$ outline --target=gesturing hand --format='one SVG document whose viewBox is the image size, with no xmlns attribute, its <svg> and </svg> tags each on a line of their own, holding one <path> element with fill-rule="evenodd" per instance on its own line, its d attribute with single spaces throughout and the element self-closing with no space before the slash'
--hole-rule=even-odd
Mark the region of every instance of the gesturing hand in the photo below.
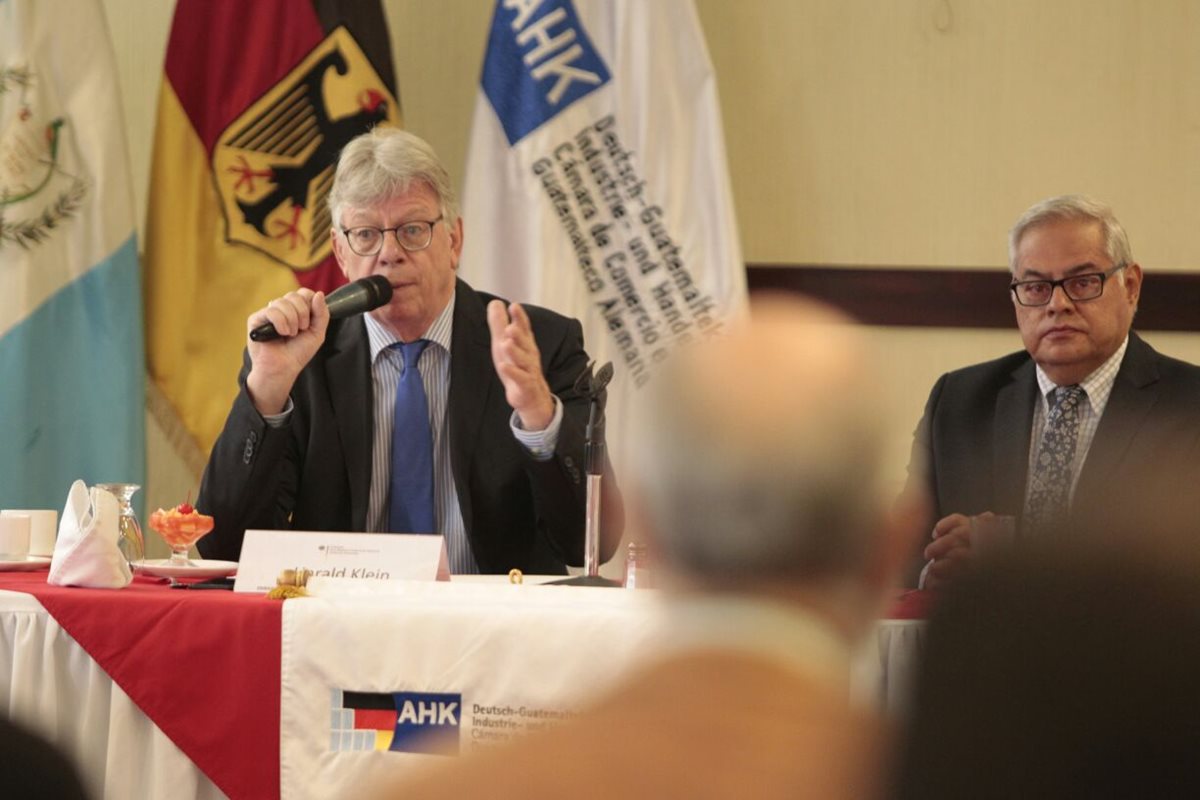
<svg viewBox="0 0 1200 800">
<path fill-rule="evenodd" d="M 506 400 L 519 416 L 523 429 L 534 431 L 544 430 L 553 419 L 554 407 L 551 393 L 542 371 L 540 353 L 533 336 L 529 317 L 519 304 L 513 302 L 506 309 L 502 301 L 494 300 L 487 306 L 487 316 L 491 337 L 491 352 L 496 371 L 505 389 Z"/>
</svg>

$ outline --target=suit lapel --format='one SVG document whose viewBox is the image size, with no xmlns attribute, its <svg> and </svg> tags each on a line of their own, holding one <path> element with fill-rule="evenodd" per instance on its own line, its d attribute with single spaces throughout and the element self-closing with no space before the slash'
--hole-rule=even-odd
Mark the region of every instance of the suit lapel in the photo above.
<svg viewBox="0 0 1200 800">
<path fill-rule="evenodd" d="M 450 383 L 448 402 L 448 418 L 452 467 L 465 527 L 468 532 L 473 529 L 469 487 L 469 479 L 474 447 L 495 382 L 485 377 L 494 373 L 491 357 L 490 339 L 485 310 L 480 296 L 460 279 L 457 284 L 451 347 Z"/>
<path fill-rule="evenodd" d="M 1131 331 L 1126 353 L 1084 464 L 1076 490 L 1076 508 L 1080 498 L 1099 497 L 1105 488 L 1118 474 L 1120 465 L 1129 448 L 1146 421 L 1159 394 L 1159 376 L 1153 350 Z"/>
<path fill-rule="evenodd" d="M 994 494 L 996 501 L 995 513 L 1019 515 L 1022 511 L 1027 478 L 1034 405 L 1037 395 L 1034 361 L 1029 360 L 1013 371 L 1010 381 L 1001 388 L 997 395 L 993 428 L 993 451 L 995 459 L 993 466 Z"/>
<path fill-rule="evenodd" d="M 342 323 L 336 332 L 325 362 L 326 381 L 346 464 L 349 485 L 351 518 L 351 530 L 365 530 L 371 475 L 371 463 L 373 447 L 373 388 L 370 364 L 370 350 L 364 322 L 356 317 Z"/>
</svg>

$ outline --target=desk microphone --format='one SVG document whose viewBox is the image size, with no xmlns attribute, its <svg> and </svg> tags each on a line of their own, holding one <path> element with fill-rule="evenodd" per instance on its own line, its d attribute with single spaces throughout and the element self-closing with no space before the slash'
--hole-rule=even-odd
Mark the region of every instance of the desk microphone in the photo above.
<svg viewBox="0 0 1200 800">
<path fill-rule="evenodd" d="M 375 309 L 389 302 L 393 292 L 392 286 L 383 275 L 373 275 L 342 286 L 327 295 L 326 300 L 331 319 L 340 319 Z M 268 322 L 253 329 L 249 335 L 251 340 L 261 342 L 276 339 L 279 335 L 272 323 Z"/>
<path fill-rule="evenodd" d="M 604 364 L 598 371 L 594 371 L 595 362 L 591 362 L 581 372 L 574 385 L 575 391 L 589 399 L 590 409 L 585 438 L 586 490 L 584 560 L 584 571 L 582 575 L 554 582 L 561 585 L 606 586 L 619 586 L 620 584 L 599 575 L 601 485 L 606 457 L 604 430 L 607 395 L 606 387 L 611 380 L 614 372 L 611 362 Z"/>
</svg>

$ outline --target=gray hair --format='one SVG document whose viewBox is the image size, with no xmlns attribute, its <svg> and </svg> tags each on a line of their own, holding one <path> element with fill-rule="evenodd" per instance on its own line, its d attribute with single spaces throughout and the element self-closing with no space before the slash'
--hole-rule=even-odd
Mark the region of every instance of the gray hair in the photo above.
<svg viewBox="0 0 1200 800">
<path fill-rule="evenodd" d="M 1114 266 L 1134 263 L 1126 232 L 1108 205 L 1084 195 L 1063 195 L 1044 200 L 1036 204 L 1023 213 L 1009 233 L 1009 253 L 1010 271 L 1015 274 L 1017 267 L 1017 251 L 1023 237 L 1030 229 L 1051 221 L 1068 220 L 1099 223 L 1105 243 L 1105 251 Z"/>
<path fill-rule="evenodd" d="M 799 329 L 806 343 L 782 342 L 783 359 L 762 358 L 777 363 L 777 374 L 738 380 L 754 372 L 754 366 L 713 364 L 710 355 L 670 359 L 649 385 L 634 415 L 636 445 L 630 459 L 634 483 L 662 561 L 674 571 L 712 585 L 743 585 L 769 579 L 789 580 L 852 576 L 872 555 L 885 502 L 882 475 L 882 430 L 860 362 L 844 356 L 851 326 L 823 324 Z M 764 401 L 746 404 L 738 394 L 746 383 L 747 397 Z"/>
<path fill-rule="evenodd" d="M 457 200 L 446 169 L 430 145 L 418 136 L 398 128 L 380 126 L 351 140 L 340 154 L 328 202 L 334 228 L 340 228 L 343 211 L 347 208 L 366 208 L 404 193 L 416 182 L 423 182 L 437 195 L 447 227 L 452 229 L 458 217 Z"/>
</svg>

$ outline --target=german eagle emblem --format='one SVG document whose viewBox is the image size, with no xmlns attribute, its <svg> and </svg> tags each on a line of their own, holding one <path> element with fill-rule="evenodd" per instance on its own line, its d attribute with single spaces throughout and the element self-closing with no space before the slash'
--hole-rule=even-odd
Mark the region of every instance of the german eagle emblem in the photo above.
<svg viewBox="0 0 1200 800">
<path fill-rule="evenodd" d="M 380 124 L 400 125 L 398 105 L 349 32 L 339 26 L 295 68 L 237 118 L 221 135 L 213 152 L 213 174 L 225 218 L 228 241 L 248 245 L 297 271 L 317 267 L 330 254 L 330 214 L 325 204 L 339 151 L 354 137 Z"/>
</svg>

